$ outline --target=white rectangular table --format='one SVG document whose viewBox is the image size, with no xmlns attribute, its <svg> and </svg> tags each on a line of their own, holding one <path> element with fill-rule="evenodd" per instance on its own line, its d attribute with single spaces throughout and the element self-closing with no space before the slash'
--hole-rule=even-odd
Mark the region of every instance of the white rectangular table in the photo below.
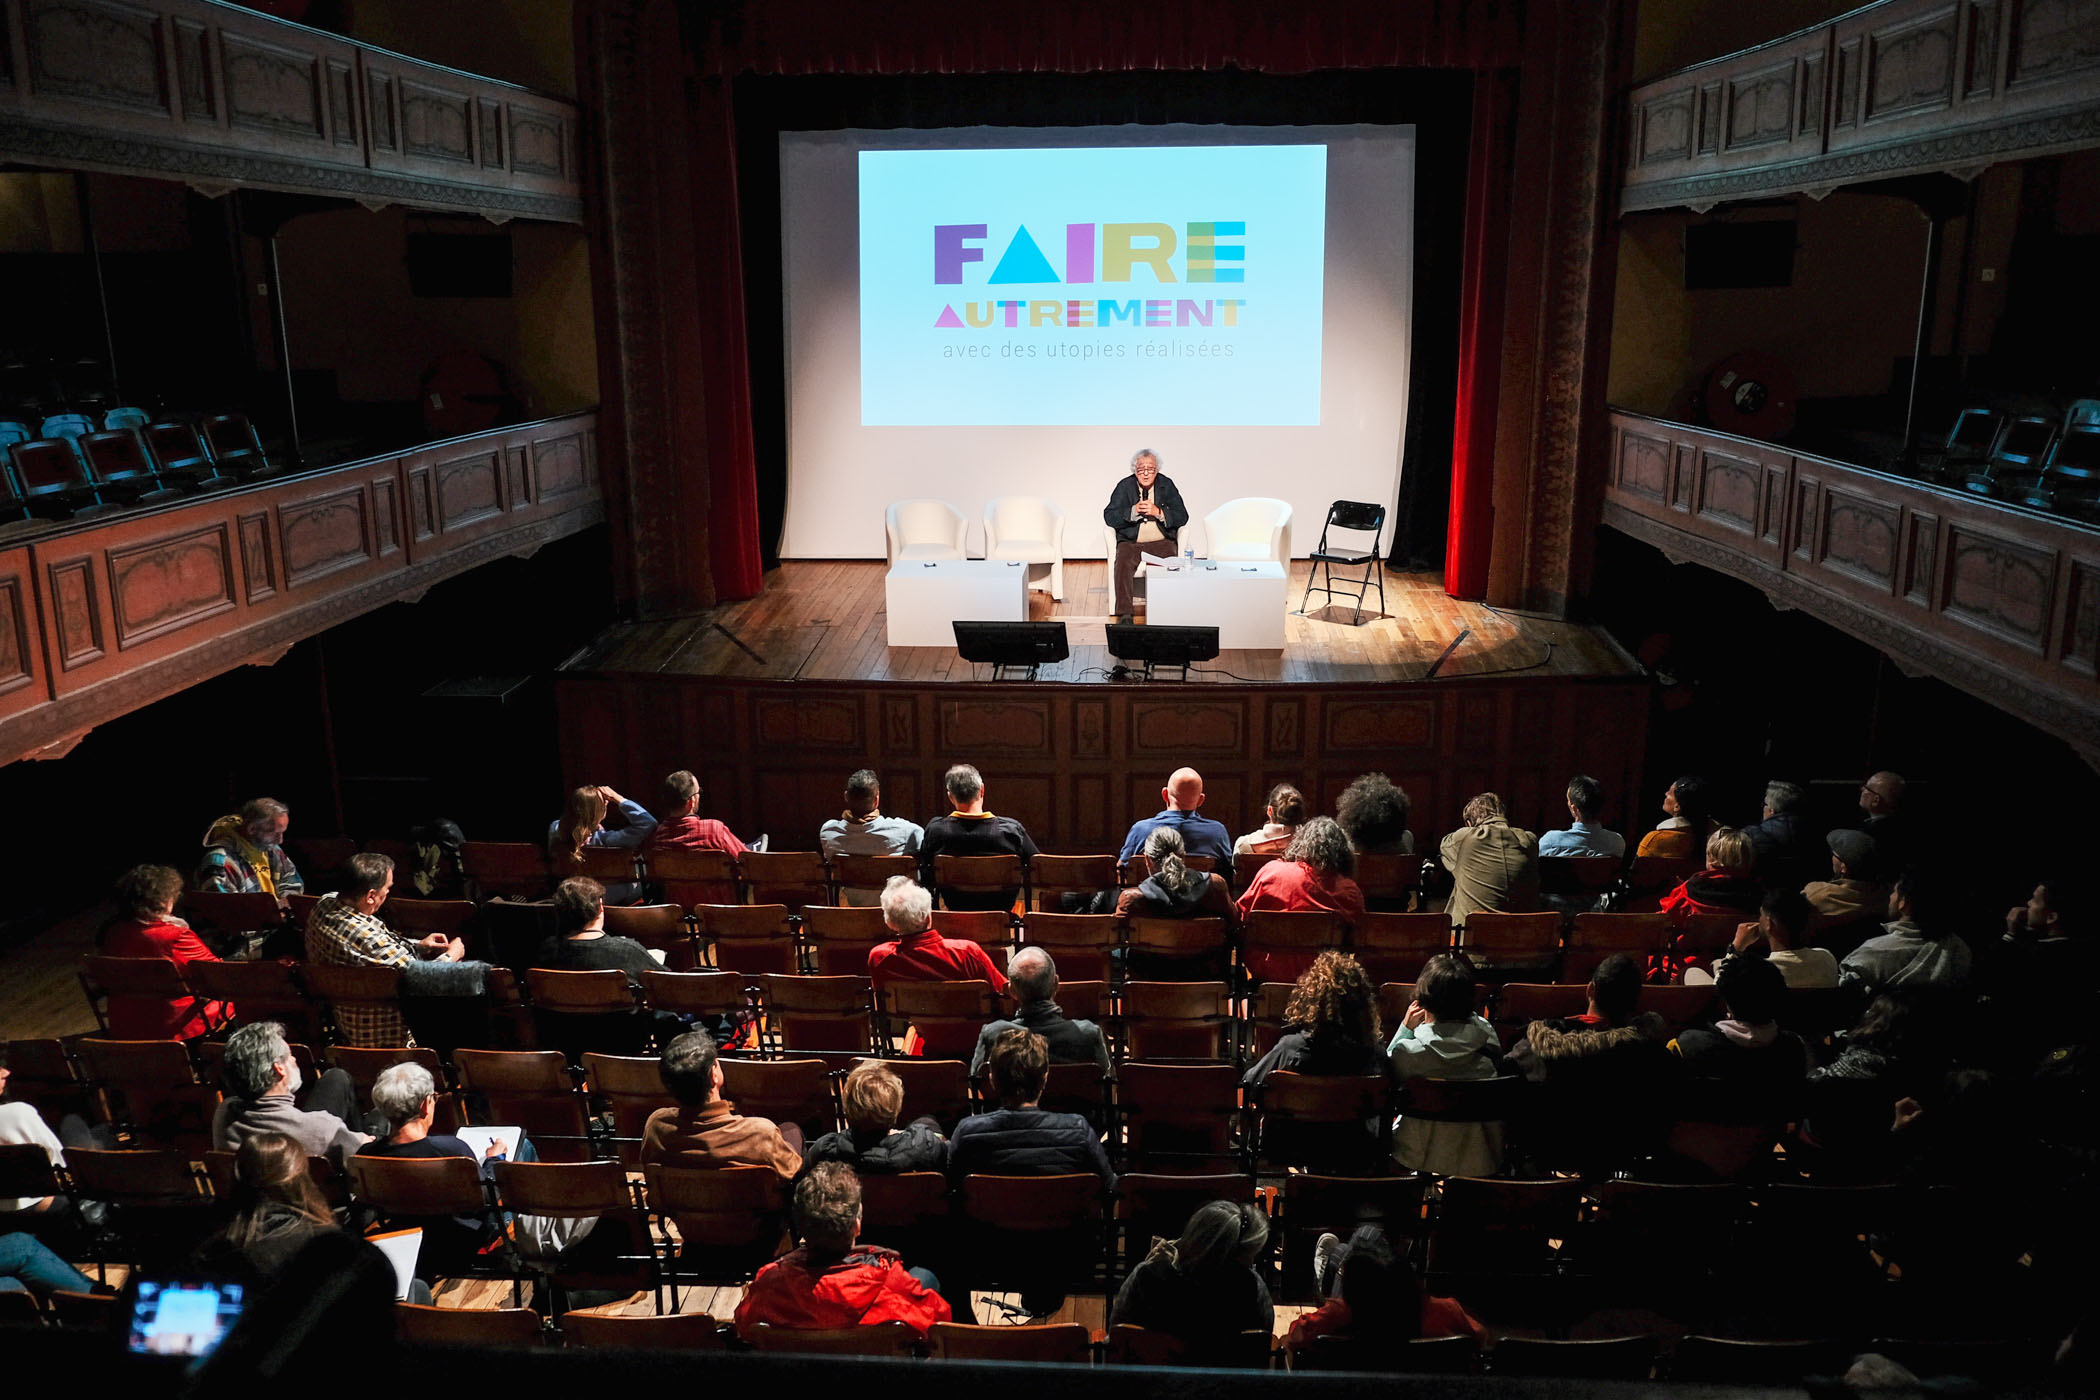
<svg viewBox="0 0 2100 1400">
<path fill-rule="evenodd" d="M 887 645 L 954 647 L 953 621 L 1027 621 L 1027 565 L 1019 561 L 963 560 L 915 561 L 899 560 L 886 576 Z"/>
<path fill-rule="evenodd" d="M 1148 596 L 1147 624 L 1186 626 L 1218 626 L 1221 649 L 1280 650 L 1284 647 L 1288 584 L 1285 565 L 1275 561 L 1212 561 L 1214 568 L 1200 560 L 1176 572 L 1149 570 L 1143 574 Z"/>
</svg>

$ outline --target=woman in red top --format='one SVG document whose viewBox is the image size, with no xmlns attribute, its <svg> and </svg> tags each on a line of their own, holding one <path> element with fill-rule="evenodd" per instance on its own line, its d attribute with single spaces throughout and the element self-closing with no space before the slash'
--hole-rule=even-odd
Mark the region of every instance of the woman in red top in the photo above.
<svg viewBox="0 0 2100 1400">
<path fill-rule="evenodd" d="M 1283 856 L 1264 865 L 1235 905 L 1241 916 L 1257 910 L 1337 912 L 1352 924 L 1362 919 L 1366 911 L 1364 894 L 1353 878 L 1356 857 L 1345 832 L 1331 817 L 1313 817 L 1299 827 Z M 1317 952 L 1256 955 L 1249 963 L 1249 970 L 1263 981 L 1294 981 L 1310 966 Z"/>
<path fill-rule="evenodd" d="M 1674 981 L 1687 967 L 1706 967 L 1730 946 L 1736 926 L 1759 916 L 1764 891 L 1754 875 L 1756 850 L 1748 835 L 1738 829 L 1722 827 L 1709 836 L 1705 846 L 1706 868 L 1693 874 L 1662 898 L 1659 906 L 1678 930 L 1671 950 L 1670 971 Z"/>
<path fill-rule="evenodd" d="M 185 922 L 171 913 L 184 887 L 181 873 L 168 866 L 148 864 L 135 867 L 119 879 L 114 892 L 120 915 L 100 932 L 100 951 L 110 957 L 167 959 L 181 966 L 193 961 L 220 961 Z M 206 1034 L 215 1025 L 233 1016 L 233 1007 L 227 1003 L 114 995 L 109 1002 L 110 1035 L 117 1039 L 189 1039 Z"/>
<path fill-rule="evenodd" d="M 1294 1354 L 1322 1336 L 1347 1336 L 1366 1349 L 1400 1349 L 1411 1339 L 1462 1336 L 1485 1340 L 1485 1328 L 1454 1299 L 1434 1297 L 1422 1289 L 1419 1276 L 1404 1255 L 1397 1255 L 1383 1231 L 1374 1225 L 1360 1226 L 1340 1253 L 1339 1277 L 1319 1282 L 1335 1291 L 1319 1308 L 1296 1319 L 1285 1336 L 1285 1351 Z"/>
</svg>

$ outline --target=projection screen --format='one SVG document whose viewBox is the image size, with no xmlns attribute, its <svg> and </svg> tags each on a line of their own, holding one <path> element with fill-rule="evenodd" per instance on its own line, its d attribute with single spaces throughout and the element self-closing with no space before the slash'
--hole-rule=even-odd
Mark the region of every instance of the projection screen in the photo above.
<svg viewBox="0 0 2100 1400">
<path fill-rule="evenodd" d="M 950 500 L 971 520 L 970 550 L 980 552 L 982 507 L 998 495 L 1046 496 L 1066 513 L 1065 556 L 1102 557 L 1101 507 L 1138 447 L 1156 450 L 1199 524 L 1206 512 L 1237 496 L 1276 496 L 1293 504 L 1295 553 L 1309 553 L 1332 500 L 1394 500 L 1406 412 L 1413 212 L 1413 127 L 1136 127 L 787 132 L 780 136 L 788 467 L 783 558 L 883 558 L 885 508 L 899 498 Z"/>
</svg>

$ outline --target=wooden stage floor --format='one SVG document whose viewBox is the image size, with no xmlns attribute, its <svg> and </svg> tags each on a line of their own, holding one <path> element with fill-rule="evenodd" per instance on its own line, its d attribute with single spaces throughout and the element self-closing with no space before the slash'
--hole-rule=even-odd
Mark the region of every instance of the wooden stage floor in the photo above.
<svg viewBox="0 0 2100 1400">
<path fill-rule="evenodd" d="M 614 626 L 563 665 L 568 672 L 706 676 L 773 681 L 811 680 L 940 683 L 990 679 L 990 668 L 961 661 L 952 648 L 891 648 L 887 645 L 883 561 L 789 561 L 768 574 L 760 596 L 694 615 Z M 1299 685 L 1400 682 L 1473 676 L 1614 677 L 1640 675 L 1639 665 L 1599 627 L 1516 615 L 1446 597 L 1437 574 L 1387 572 L 1383 616 L 1374 590 L 1360 627 L 1346 602 L 1312 609 L 1286 618 L 1286 645 L 1281 652 L 1227 650 L 1189 676 L 1190 681 Z M 1111 606 L 1107 563 L 1080 560 L 1064 564 L 1067 598 L 1059 604 L 1040 591 L 1030 591 L 1030 619 L 1067 621 L 1071 656 L 1039 671 L 1040 682 L 1093 683 L 1111 681 L 1104 631 Z M 1302 597 L 1311 564 L 1300 560 L 1291 566 L 1293 605 Z"/>
</svg>

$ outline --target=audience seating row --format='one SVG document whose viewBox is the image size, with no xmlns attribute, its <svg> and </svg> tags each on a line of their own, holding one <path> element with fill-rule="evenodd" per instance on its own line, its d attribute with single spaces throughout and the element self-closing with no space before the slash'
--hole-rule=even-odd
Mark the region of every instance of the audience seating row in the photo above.
<svg viewBox="0 0 2100 1400">
<path fill-rule="evenodd" d="M 182 419 L 93 429 L 83 415 L 68 415 L 67 431 L 53 433 L 48 419 L 42 438 L 13 437 L 8 430 L 27 433 L 20 424 L 0 423 L 0 515 L 19 523 L 41 519 L 92 516 L 136 504 L 159 504 L 190 492 L 215 490 L 276 474 L 250 421 L 242 414 L 225 414 L 205 419 L 201 437 L 197 427 Z"/>
</svg>

